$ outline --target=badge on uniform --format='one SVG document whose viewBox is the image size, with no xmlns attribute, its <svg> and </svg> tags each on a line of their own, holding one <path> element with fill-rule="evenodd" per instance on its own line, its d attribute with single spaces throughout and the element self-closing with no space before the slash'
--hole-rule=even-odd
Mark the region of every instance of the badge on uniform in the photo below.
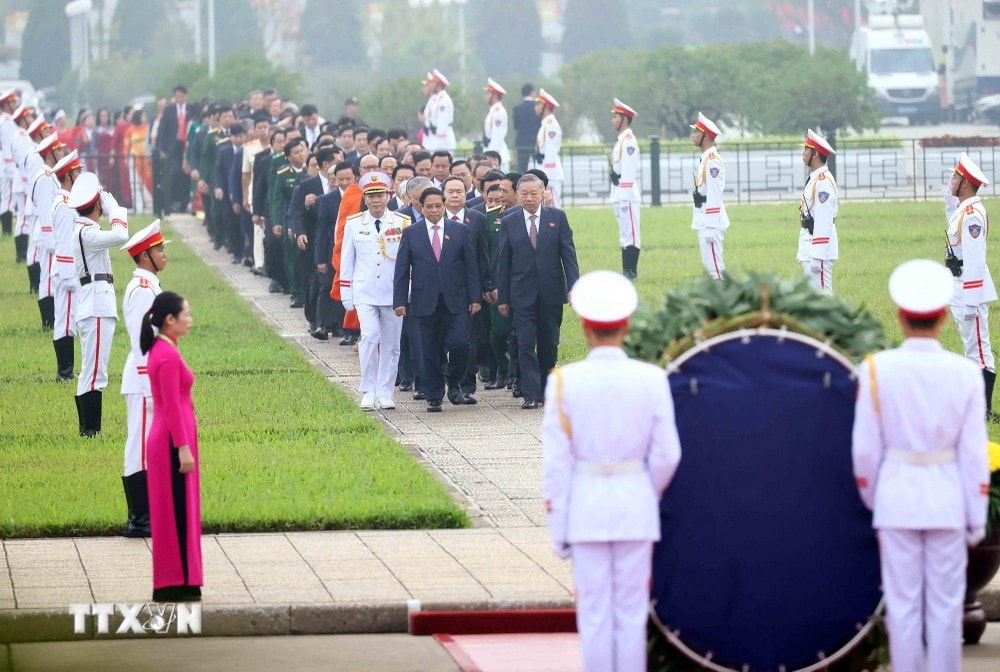
<svg viewBox="0 0 1000 672">
<path fill-rule="evenodd" d="M 720 172 L 718 168 L 716 167 L 712 167 L 709 172 L 710 172 L 712 178 L 717 178 Z"/>
<path fill-rule="evenodd" d="M 439 108 L 440 111 L 444 111 L 446 108 L 446 106 L 445 105 L 441 105 Z"/>
<path fill-rule="evenodd" d="M 982 231 L 982 225 L 974 223 L 968 226 L 969 232 L 973 238 L 978 238 L 978 237 Z"/>
<path fill-rule="evenodd" d="M 501 120 L 497 119 L 495 122 L 495 126 L 500 127 L 502 123 Z"/>
<path fill-rule="evenodd" d="M 634 154 L 636 149 L 634 146 L 629 146 L 626 151 L 630 156 Z"/>
<path fill-rule="evenodd" d="M 554 139 L 556 135 L 556 133 L 554 130 L 550 130 L 548 133 L 548 135 L 550 139 Z"/>
<path fill-rule="evenodd" d="M 817 195 L 820 203 L 825 203 L 828 199 L 830 194 L 827 192 L 819 192 Z"/>
</svg>

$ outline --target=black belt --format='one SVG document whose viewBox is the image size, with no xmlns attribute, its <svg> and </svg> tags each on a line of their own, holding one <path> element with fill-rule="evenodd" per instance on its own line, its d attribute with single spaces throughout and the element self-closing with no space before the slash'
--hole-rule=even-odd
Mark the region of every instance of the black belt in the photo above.
<svg viewBox="0 0 1000 672">
<path fill-rule="evenodd" d="M 92 276 L 88 275 L 80 278 L 80 285 L 84 286 L 92 282 L 103 281 L 113 285 L 113 274 L 96 274 Z"/>
</svg>

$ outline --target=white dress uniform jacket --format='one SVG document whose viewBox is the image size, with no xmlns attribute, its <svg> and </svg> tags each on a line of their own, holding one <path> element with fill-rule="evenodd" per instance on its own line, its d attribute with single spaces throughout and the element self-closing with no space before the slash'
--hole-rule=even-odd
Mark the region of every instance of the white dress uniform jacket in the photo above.
<svg viewBox="0 0 1000 672">
<path fill-rule="evenodd" d="M 681 454 L 671 398 L 663 368 L 629 359 L 619 347 L 597 347 L 584 360 L 558 368 L 547 383 L 543 422 L 544 496 L 546 500 L 551 537 L 558 553 L 567 544 L 595 541 L 656 540 L 660 538 L 659 498 L 675 472 Z M 610 473 L 592 473 L 601 469 L 590 465 L 608 465 Z"/>
<path fill-rule="evenodd" d="M 695 189 L 706 199 L 701 208 L 693 208 L 692 229 L 697 230 L 711 229 L 724 231 L 730 227 L 730 221 L 722 197 L 725 187 L 725 167 L 716 147 L 712 146 L 708 148 L 702 153 L 699 167 L 695 175 Z"/>
<path fill-rule="evenodd" d="M 454 119 L 454 103 L 445 89 L 430 97 L 425 108 L 425 123 L 432 125 L 434 129 L 433 133 L 428 132 L 425 136 L 424 147 L 430 151 L 443 150 L 454 152 L 456 148 L 456 139 L 453 127 Z"/>
<path fill-rule="evenodd" d="M 375 218 L 367 211 L 350 216 L 346 220 L 340 272 L 342 301 L 346 305 L 354 306 L 361 305 L 393 306 L 393 280 L 396 258 L 403 229 L 411 224 L 409 218 L 394 211 L 387 210 L 380 220 L 379 232 L 374 226 Z"/>
<path fill-rule="evenodd" d="M 822 166 L 811 173 L 803 192 L 800 211 L 811 214 L 814 219 L 814 228 L 812 236 L 805 228 L 800 229 L 797 262 L 809 262 L 814 259 L 829 261 L 837 260 L 839 255 L 838 241 L 835 221 L 838 211 L 838 190 L 832 174 L 826 166 Z"/>
<path fill-rule="evenodd" d="M 147 355 L 142 353 L 140 346 L 140 336 L 143 317 L 150 309 L 156 296 L 162 292 L 158 276 L 144 269 L 137 268 L 125 289 L 122 304 L 122 313 L 124 322 L 130 341 L 130 349 L 127 356 L 122 376 L 121 394 L 140 394 L 147 397 L 151 397 L 150 384 L 147 372 Z"/>
<path fill-rule="evenodd" d="M 612 152 L 612 168 L 620 177 L 618 185 L 612 184 L 610 198 L 611 202 L 631 202 L 635 203 L 641 201 L 641 189 L 638 177 L 641 159 L 639 144 L 631 129 L 627 128 L 619 134 Z"/>
<path fill-rule="evenodd" d="M 51 217 L 52 205 L 59 185 L 49 167 L 44 165 L 36 172 L 30 186 L 29 194 L 32 204 L 33 220 L 31 237 L 35 242 L 41 267 L 40 272 L 39 298 L 54 297 L 54 284 L 52 276 L 54 272 L 54 251 L 55 247 Z"/>
<path fill-rule="evenodd" d="M 77 304 L 73 297 L 75 293 L 80 287 L 73 256 L 73 235 L 76 213 L 66 205 L 69 196 L 69 192 L 59 188 L 50 209 L 55 249 L 52 275 L 55 291 L 55 327 L 53 336 L 54 340 L 76 336 Z"/>
<path fill-rule="evenodd" d="M 561 127 L 554 114 L 549 113 L 542 119 L 540 127 L 536 137 L 536 146 L 539 153 L 544 156 L 540 164 L 533 159 L 531 167 L 543 170 L 550 181 L 563 181 L 564 175 L 560 155 L 562 134 Z"/>
<path fill-rule="evenodd" d="M 113 284 L 105 281 L 93 279 L 99 275 L 108 277 L 113 273 L 109 250 L 128 241 L 128 230 L 124 207 L 111 216 L 111 230 L 104 230 L 93 220 L 79 215 L 76 219 L 72 238 L 74 266 L 81 285 L 78 294 L 77 320 L 95 317 L 118 319 L 116 297 Z M 84 284 L 84 280 L 88 275 L 93 280 Z"/>
<path fill-rule="evenodd" d="M 0 213 L 10 211 L 13 205 L 13 185 L 16 175 L 16 170 L 13 157 L 11 153 L 11 143 L 15 135 L 20 129 L 9 114 L 3 113 L 0 119 L 0 160 L 2 164 L 0 168 Z"/>
<path fill-rule="evenodd" d="M 946 212 L 948 223 L 947 233 L 948 245 L 956 256 L 963 261 L 962 276 L 955 281 L 961 284 L 956 287 L 955 304 L 972 307 L 997 300 L 997 294 L 992 277 L 986 263 L 986 242 L 988 230 L 988 218 L 979 197 L 974 196 L 953 206 L 949 202 Z"/>
<path fill-rule="evenodd" d="M 507 111 L 502 103 L 498 101 L 491 106 L 484 120 L 484 137 L 488 139 L 487 145 L 484 149 L 498 152 L 501 157 L 501 169 L 505 171 L 509 170 L 510 154 L 506 141 L 509 124 Z"/>
</svg>

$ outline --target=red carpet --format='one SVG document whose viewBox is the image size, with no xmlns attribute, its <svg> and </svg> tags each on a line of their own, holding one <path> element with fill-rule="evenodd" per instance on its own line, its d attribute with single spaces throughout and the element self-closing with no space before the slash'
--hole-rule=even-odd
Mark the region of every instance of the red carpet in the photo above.
<svg viewBox="0 0 1000 672">
<path fill-rule="evenodd" d="M 579 672 L 582 667 L 578 636 L 574 633 L 519 633 L 521 634 L 457 635 L 439 634 L 434 637 L 452 657 L 463 672 Z"/>
</svg>

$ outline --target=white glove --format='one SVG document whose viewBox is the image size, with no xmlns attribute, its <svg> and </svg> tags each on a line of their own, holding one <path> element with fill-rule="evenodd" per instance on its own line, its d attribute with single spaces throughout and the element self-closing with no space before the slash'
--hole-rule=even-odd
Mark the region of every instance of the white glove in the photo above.
<svg viewBox="0 0 1000 672">
<path fill-rule="evenodd" d="M 63 287 L 67 293 L 73 293 L 80 289 L 80 284 L 79 279 L 74 277 L 75 278 L 69 279 L 64 281 L 64 285 Z"/>
<path fill-rule="evenodd" d="M 810 271 L 814 273 L 819 273 L 822 269 L 822 263 L 821 265 L 822 260 L 817 258 L 811 258 L 810 263 Z"/>
<path fill-rule="evenodd" d="M 967 545 L 971 547 L 976 545 L 985 538 L 985 527 L 979 527 L 972 529 L 971 528 L 966 530 L 966 537 Z"/>
<path fill-rule="evenodd" d="M 355 309 L 355 307 L 352 300 L 342 300 L 343 308 L 344 307 L 345 311 L 351 311 Z"/>
<path fill-rule="evenodd" d="M 116 204 L 112 210 L 108 211 L 109 217 L 112 220 L 120 220 L 127 225 L 128 210 L 124 207 L 119 206 Z"/>
<path fill-rule="evenodd" d="M 964 310 L 963 319 L 965 321 L 971 321 L 975 320 L 978 315 L 978 306 L 971 306 L 967 305 Z"/>
<path fill-rule="evenodd" d="M 564 560 L 571 558 L 571 546 L 563 542 L 553 542 L 553 550 L 555 554 L 559 559 Z"/>
<path fill-rule="evenodd" d="M 110 216 L 114 208 L 119 207 L 119 204 L 111 192 L 102 189 L 99 196 L 102 210 Z"/>
</svg>

